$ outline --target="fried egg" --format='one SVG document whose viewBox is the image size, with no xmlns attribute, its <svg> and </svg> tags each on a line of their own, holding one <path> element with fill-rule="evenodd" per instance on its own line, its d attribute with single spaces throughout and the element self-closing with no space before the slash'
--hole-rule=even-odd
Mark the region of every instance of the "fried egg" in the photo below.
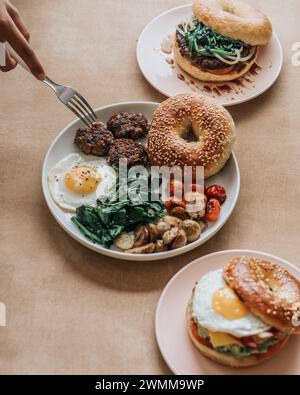
<svg viewBox="0 0 300 395">
<path fill-rule="evenodd" d="M 73 153 L 59 161 L 50 171 L 48 175 L 48 184 L 51 195 L 56 204 L 63 209 L 74 212 L 76 208 L 82 205 L 87 205 L 96 206 L 97 199 L 104 199 L 109 196 L 109 192 L 116 184 L 116 173 L 114 169 L 108 165 L 105 159 L 94 156 L 86 156 Z"/>
<path fill-rule="evenodd" d="M 247 307 L 234 292 L 225 282 L 223 278 L 223 270 L 221 269 L 207 274 L 201 278 L 195 289 L 193 299 L 193 314 L 199 325 L 212 332 L 221 332 L 233 335 L 238 338 L 257 334 L 269 329 L 267 325 L 257 317 L 252 314 Z"/>
</svg>

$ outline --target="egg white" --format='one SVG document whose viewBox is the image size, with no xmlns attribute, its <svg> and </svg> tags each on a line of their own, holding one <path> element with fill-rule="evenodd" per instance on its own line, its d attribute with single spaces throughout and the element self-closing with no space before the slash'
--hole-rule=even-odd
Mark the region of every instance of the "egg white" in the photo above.
<svg viewBox="0 0 300 395">
<path fill-rule="evenodd" d="M 212 332 L 221 332 L 229 334 L 239 338 L 240 337 L 248 336 L 257 334 L 269 329 L 269 327 L 262 321 L 251 313 L 239 319 L 231 320 L 225 318 L 214 310 L 212 306 L 213 294 L 219 289 L 227 286 L 223 278 L 223 270 L 221 269 L 216 271 L 210 272 L 201 278 L 195 289 L 192 308 L 193 308 L 193 314 L 198 323 L 206 329 Z"/>
<path fill-rule="evenodd" d="M 82 205 L 87 205 L 96 206 L 97 199 L 109 196 L 109 191 L 115 186 L 117 177 L 114 169 L 108 165 L 105 159 L 94 156 L 89 156 L 72 153 L 61 160 L 54 166 L 51 169 L 48 174 L 48 184 L 51 195 L 56 204 L 63 209 L 71 212 L 75 212 L 76 208 Z M 74 193 L 66 187 L 64 180 L 65 174 L 71 169 L 76 166 L 81 166 L 83 165 L 88 166 L 96 170 L 100 177 L 100 181 L 96 190 L 89 194 L 81 195 Z"/>
</svg>

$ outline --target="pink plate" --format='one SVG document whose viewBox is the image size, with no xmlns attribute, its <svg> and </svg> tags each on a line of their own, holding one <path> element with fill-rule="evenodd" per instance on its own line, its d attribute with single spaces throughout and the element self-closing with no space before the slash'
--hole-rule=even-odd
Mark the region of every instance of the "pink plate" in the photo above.
<svg viewBox="0 0 300 395">
<path fill-rule="evenodd" d="M 276 81 L 281 71 L 283 62 L 283 51 L 279 40 L 275 33 L 274 33 L 270 43 L 261 49 L 258 56 L 257 62 L 246 75 L 233 82 L 227 83 L 209 83 L 198 81 L 191 77 L 178 66 L 174 60 L 174 56 L 171 47 L 166 51 L 169 46 L 162 43 L 170 41 L 175 32 L 176 26 L 182 21 L 192 16 L 192 9 L 191 4 L 178 7 L 167 11 L 150 21 L 141 34 L 138 41 L 137 48 L 137 60 L 141 71 L 148 82 L 156 89 L 167 96 L 173 96 L 179 93 L 189 92 L 197 92 L 215 98 L 221 104 L 225 106 L 230 106 L 246 102 L 257 97 L 269 89 Z"/>
<path fill-rule="evenodd" d="M 233 374 L 274 375 L 284 374 L 285 375 L 296 375 L 300 373 L 300 336 L 295 335 L 291 337 L 285 347 L 281 350 L 271 359 L 259 365 L 253 367 L 237 369 L 226 367 L 212 361 L 203 356 L 196 348 L 191 341 L 187 332 L 185 318 L 185 311 L 188 300 L 191 295 L 192 289 L 196 281 L 200 279 L 205 273 L 222 268 L 232 258 L 237 256 L 246 255 L 264 259 L 278 264 L 286 268 L 295 276 L 300 277 L 300 270 L 295 266 L 280 258 L 264 253 L 247 250 L 229 250 L 211 254 L 200 258 L 194 261 L 185 267 L 180 271 L 169 281 L 162 294 L 159 301 L 156 312 L 156 321 L 155 326 L 158 345 L 163 356 L 170 369 L 176 374 L 181 375 L 229 375 Z"/>
</svg>

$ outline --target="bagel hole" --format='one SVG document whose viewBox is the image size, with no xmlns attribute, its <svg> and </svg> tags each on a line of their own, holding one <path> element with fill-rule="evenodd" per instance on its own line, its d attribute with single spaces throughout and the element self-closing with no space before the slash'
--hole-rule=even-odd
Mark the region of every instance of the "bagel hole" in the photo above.
<svg viewBox="0 0 300 395">
<path fill-rule="evenodd" d="M 191 123 L 187 128 L 186 134 L 185 138 L 187 142 L 197 142 L 198 140 L 194 131 L 194 130 Z"/>
</svg>

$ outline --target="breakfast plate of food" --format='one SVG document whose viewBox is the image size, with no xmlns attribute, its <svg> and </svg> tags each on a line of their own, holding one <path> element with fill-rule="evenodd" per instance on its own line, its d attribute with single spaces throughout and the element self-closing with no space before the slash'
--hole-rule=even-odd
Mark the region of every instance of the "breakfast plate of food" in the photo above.
<svg viewBox="0 0 300 395">
<path fill-rule="evenodd" d="M 168 97 L 184 92 L 198 92 L 214 98 L 225 106 L 236 105 L 250 100 L 260 95 L 270 88 L 278 78 L 282 68 L 283 60 L 283 51 L 277 35 L 273 32 L 271 23 L 265 15 L 251 6 L 239 0 L 195 0 L 193 4 L 184 5 L 170 10 L 153 19 L 145 28 L 139 38 L 137 46 L 137 60 L 141 71 L 148 82 L 156 89 Z"/>
<path fill-rule="evenodd" d="M 186 266 L 171 279 L 161 295 L 156 312 L 156 336 L 159 348 L 167 364 L 175 374 L 186 375 L 274 374 L 299 374 L 300 352 L 300 270 L 292 264 L 282 259 L 265 253 L 247 250 L 229 250 L 211 254 L 200 258 Z"/>
<path fill-rule="evenodd" d="M 218 232 L 229 218 L 237 202 L 240 186 L 240 177 L 237 161 L 232 151 L 236 135 L 234 122 L 227 110 L 212 99 L 196 94 L 183 94 L 169 99 L 162 103 L 136 102 L 119 103 L 103 107 L 95 111 L 99 121 L 87 128 L 82 128 L 80 120 L 73 121 L 53 141 L 44 160 L 42 176 L 43 191 L 49 209 L 62 228 L 78 242 L 99 253 L 124 260 L 158 260 L 184 253 L 201 245 Z M 159 194 L 157 199 L 152 199 L 154 190 L 150 173 L 152 168 L 159 168 L 163 166 L 183 168 L 190 166 L 192 170 L 192 180 L 195 180 L 193 170 L 204 167 L 202 183 L 187 183 L 181 179 L 172 179 L 166 184 L 167 194 Z M 122 160 L 126 161 L 128 172 L 124 176 L 119 165 Z M 138 180 L 144 182 L 143 187 L 137 184 L 136 174 L 131 171 L 138 168 Z M 158 179 L 158 190 L 161 191 L 163 183 Z M 188 141 L 190 133 L 195 141 Z"/>
</svg>

